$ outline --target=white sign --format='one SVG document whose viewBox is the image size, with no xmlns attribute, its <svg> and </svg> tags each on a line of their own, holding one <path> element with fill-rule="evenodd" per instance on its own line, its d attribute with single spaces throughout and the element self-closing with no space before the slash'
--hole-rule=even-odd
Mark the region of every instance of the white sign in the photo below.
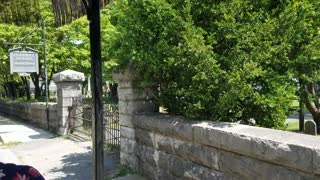
<svg viewBox="0 0 320 180">
<path fill-rule="evenodd" d="M 11 74 L 15 72 L 20 73 L 29 73 L 36 72 L 38 75 L 39 73 L 38 52 L 39 51 L 34 50 L 30 48 L 27 48 L 27 51 L 23 50 L 21 49 L 23 48 L 15 48 L 17 49 L 13 49 L 9 50 L 10 56 L 10 72 Z"/>
</svg>

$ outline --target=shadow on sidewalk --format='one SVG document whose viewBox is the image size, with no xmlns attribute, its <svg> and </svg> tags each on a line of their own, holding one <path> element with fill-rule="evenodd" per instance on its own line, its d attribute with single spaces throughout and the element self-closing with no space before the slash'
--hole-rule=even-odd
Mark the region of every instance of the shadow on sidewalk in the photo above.
<svg viewBox="0 0 320 180">
<path fill-rule="evenodd" d="M 4 142 L 4 143 L 15 142 L 27 142 L 35 140 L 44 139 L 51 139 L 55 137 L 57 136 L 45 130 L 38 127 L 33 124 L 26 121 L 24 121 L 20 118 L 15 117 L 13 116 L 9 116 L 2 113 L 0 113 L 0 135 Z"/>
<path fill-rule="evenodd" d="M 84 153 L 75 153 L 63 156 L 62 162 L 62 166 L 58 168 L 54 168 L 49 171 L 51 173 L 59 174 L 59 179 L 64 180 L 86 180 L 93 179 L 92 170 L 92 153 L 91 148 L 86 148 L 91 151 L 89 151 Z M 104 162 L 104 171 L 105 175 L 107 175 L 111 172 L 116 170 L 119 164 L 119 160 L 118 160 L 117 156 L 109 156 L 105 155 Z"/>
</svg>

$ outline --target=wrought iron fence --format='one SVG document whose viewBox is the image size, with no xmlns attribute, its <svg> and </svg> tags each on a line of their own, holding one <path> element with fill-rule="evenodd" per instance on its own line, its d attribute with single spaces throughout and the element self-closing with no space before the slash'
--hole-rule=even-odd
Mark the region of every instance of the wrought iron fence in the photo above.
<svg viewBox="0 0 320 180">
<path fill-rule="evenodd" d="M 72 98 L 72 106 L 68 107 L 68 112 L 69 110 L 68 117 L 68 124 L 70 133 L 78 132 L 86 135 L 90 137 L 91 137 L 91 124 L 92 120 L 91 119 L 91 115 L 87 115 L 89 114 L 86 112 L 90 106 L 87 102 L 86 104 L 84 100 L 82 97 L 74 97 L 76 98 Z M 91 113 L 92 112 L 88 113 L 91 114 Z"/>
<path fill-rule="evenodd" d="M 120 148 L 120 131 L 119 112 L 118 103 L 114 101 L 112 101 L 104 105 L 104 114 L 105 136 L 105 141 L 108 147 L 112 150 L 119 150 Z"/>
<path fill-rule="evenodd" d="M 77 97 L 72 99 L 72 106 L 69 107 L 68 124 L 70 131 L 70 133 L 77 132 L 84 134 L 91 137 L 92 127 L 92 110 L 91 105 L 92 103 L 90 99 L 85 99 L 81 97 Z M 120 130 L 119 113 L 118 100 L 109 98 L 104 104 L 104 140 L 107 148 L 113 151 L 120 151 Z"/>
</svg>

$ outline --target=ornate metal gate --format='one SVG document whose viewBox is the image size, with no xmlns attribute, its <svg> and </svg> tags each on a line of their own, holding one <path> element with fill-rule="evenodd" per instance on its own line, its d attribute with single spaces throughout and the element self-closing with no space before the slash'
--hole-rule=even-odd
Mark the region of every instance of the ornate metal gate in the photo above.
<svg viewBox="0 0 320 180">
<path fill-rule="evenodd" d="M 76 97 L 72 98 L 72 106 L 68 107 L 69 114 L 68 115 L 68 128 L 70 133 L 75 133 L 73 132 L 81 133 L 88 136 L 89 137 L 91 137 L 91 126 L 92 128 L 91 122 L 92 124 L 91 115 L 91 107 L 90 102 L 86 101 L 80 96 L 81 97 Z"/>
<path fill-rule="evenodd" d="M 105 134 L 105 141 L 107 145 L 112 151 L 117 150 L 117 151 L 120 150 L 120 128 L 119 115 L 119 111 L 118 102 L 116 101 L 111 100 L 105 104 L 104 105 L 104 116 Z"/>
<path fill-rule="evenodd" d="M 92 111 L 91 104 L 92 104 L 90 99 L 85 99 L 81 97 L 77 97 L 72 99 L 72 105 L 68 109 L 69 112 L 68 117 L 68 127 L 70 134 L 75 132 L 83 134 L 91 138 L 92 126 Z M 120 150 L 120 133 L 119 112 L 118 103 L 117 99 L 112 101 L 111 99 L 104 103 L 104 139 L 106 147 L 111 151 L 116 152 Z"/>
</svg>

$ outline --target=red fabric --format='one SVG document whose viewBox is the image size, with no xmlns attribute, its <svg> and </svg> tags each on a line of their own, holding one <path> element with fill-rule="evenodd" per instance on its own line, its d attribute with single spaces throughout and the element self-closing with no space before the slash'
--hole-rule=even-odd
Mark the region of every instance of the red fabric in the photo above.
<svg viewBox="0 0 320 180">
<path fill-rule="evenodd" d="M 30 166 L 19 165 L 11 164 L 5 164 L 0 162 L 0 180 L 44 180 L 44 177 L 34 168 Z"/>
</svg>

